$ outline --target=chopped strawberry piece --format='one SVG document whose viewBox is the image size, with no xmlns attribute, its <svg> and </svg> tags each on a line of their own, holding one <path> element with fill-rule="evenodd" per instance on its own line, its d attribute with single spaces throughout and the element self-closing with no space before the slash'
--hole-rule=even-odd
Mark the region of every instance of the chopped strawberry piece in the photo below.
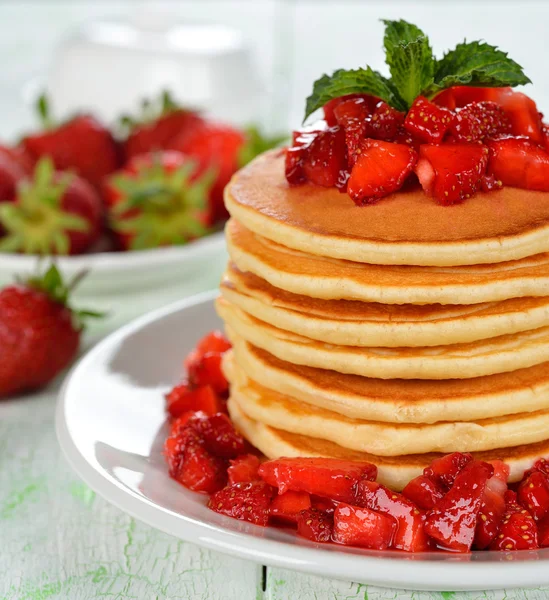
<svg viewBox="0 0 549 600">
<path fill-rule="evenodd" d="M 298 185 L 306 182 L 306 178 L 303 167 L 308 148 L 314 139 L 323 129 L 317 129 L 310 128 L 302 130 L 294 131 L 292 146 L 286 149 L 285 164 L 285 175 L 287 180 L 290 185 Z"/>
<path fill-rule="evenodd" d="M 534 469 L 535 469 L 543 473 L 549 477 L 549 461 L 544 458 L 540 458 L 534 465 Z"/>
<path fill-rule="evenodd" d="M 337 104 L 334 109 L 334 115 L 338 125 L 344 130 L 348 156 L 348 161 L 350 166 L 355 164 L 357 156 L 360 152 L 361 143 L 369 129 L 370 108 L 366 99 L 360 97 L 345 100 Z"/>
<path fill-rule="evenodd" d="M 281 458 L 263 463 L 259 470 L 260 477 L 271 485 L 278 488 L 280 494 L 289 490 L 305 492 L 344 502 L 352 502 L 355 498 L 356 486 L 359 480 L 364 479 L 376 480 L 377 468 L 372 464 L 365 462 L 357 462 L 326 458 Z"/>
<path fill-rule="evenodd" d="M 494 102 L 473 102 L 458 111 L 450 128 L 450 132 L 455 136 L 456 140 L 463 142 L 472 142 L 481 140 L 487 137 L 494 136 L 500 134 L 510 133 L 511 129 L 511 125 L 508 117 L 502 107 Z"/>
<path fill-rule="evenodd" d="M 385 101 L 380 101 L 376 106 L 371 117 L 368 137 L 389 141 L 395 141 L 395 138 L 405 122 L 405 114 L 388 105 Z"/>
<path fill-rule="evenodd" d="M 539 471 L 534 471 L 522 480 L 519 486 L 517 494 L 519 504 L 523 507 L 527 509 L 536 521 L 542 520 L 549 512 L 549 482 L 547 476 L 543 473 Z"/>
<path fill-rule="evenodd" d="M 258 480 L 259 478 L 258 472 L 260 464 L 260 460 L 256 455 L 250 454 L 245 454 L 231 460 L 228 472 L 229 484 L 240 483 L 246 483 Z"/>
<path fill-rule="evenodd" d="M 417 507 L 424 510 L 431 510 L 439 500 L 443 497 L 444 493 L 439 484 L 423 475 L 415 478 L 408 483 L 403 490 L 402 495 L 412 501 Z"/>
<path fill-rule="evenodd" d="M 456 110 L 474 102 L 494 102 L 500 104 L 500 99 L 505 95 L 512 91 L 510 87 L 502 88 L 490 88 L 463 86 L 454 86 L 439 93 L 432 101 L 439 106 L 442 106 L 451 110 Z"/>
<path fill-rule="evenodd" d="M 393 517 L 387 516 L 366 508 L 361 508 L 341 503 L 336 509 L 334 513 L 333 541 L 341 544 L 383 550 L 391 546 L 397 531 L 397 523 Z"/>
<path fill-rule="evenodd" d="M 496 101 L 504 110 L 511 124 L 511 133 L 516 136 L 526 136 L 537 144 L 543 144 L 542 122 L 535 102 L 523 93 L 510 90 L 505 90 Z"/>
<path fill-rule="evenodd" d="M 286 522 L 295 523 L 297 522 L 297 517 L 300 512 L 311 508 L 311 502 L 310 495 L 305 492 L 300 492 L 288 491 L 283 494 L 276 496 L 273 500 L 270 509 L 270 513 L 272 517 Z"/>
<path fill-rule="evenodd" d="M 488 161 L 488 151 L 486 147 L 478 145 L 456 143 L 444 145 L 424 145 L 420 147 L 420 154 L 415 171 L 423 188 L 426 193 L 433 196 L 440 204 L 447 205 L 458 203 L 474 194 L 481 186 L 482 180 Z"/>
<path fill-rule="evenodd" d="M 315 542 L 328 542 L 331 540 L 333 527 L 333 514 L 314 508 L 301 511 L 297 516 L 297 531 L 298 535 Z"/>
<path fill-rule="evenodd" d="M 222 413 L 218 413 L 210 416 L 203 414 L 194 415 L 188 422 L 186 426 L 193 429 L 201 436 L 208 451 L 217 456 L 225 458 L 235 458 L 244 453 L 246 449 L 244 439 L 235 429 L 228 416 Z"/>
<path fill-rule="evenodd" d="M 226 462 L 222 459 L 213 455 L 206 449 L 202 440 L 198 434 L 187 427 L 183 435 L 173 438 L 169 438 L 166 442 L 166 454 L 170 470 L 170 475 L 180 483 L 191 490 L 210 494 L 224 487 L 227 481 Z"/>
<path fill-rule="evenodd" d="M 480 508 L 477 522 L 474 541 L 475 547 L 481 550 L 488 547 L 495 537 L 499 529 L 505 510 L 505 503 L 502 496 L 489 489 L 485 489 Z"/>
<path fill-rule="evenodd" d="M 188 384 L 184 383 L 176 386 L 166 395 L 167 411 L 172 417 L 177 418 L 190 411 L 201 411 L 210 415 L 218 413 L 222 409 L 220 399 L 209 385 L 205 385 L 196 389 L 190 389 Z"/>
<path fill-rule="evenodd" d="M 541 521 L 537 523 L 538 533 L 538 543 L 540 548 L 544 548 L 549 547 L 549 515 Z"/>
<path fill-rule="evenodd" d="M 227 392 L 229 385 L 222 371 L 222 364 L 223 354 L 216 352 L 210 352 L 203 355 L 197 355 L 193 361 L 189 360 L 187 365 L 189 381 L 193 387 L 210 386 L 217 394 L 223 394 Z"/>
<path fill-rule="evenodd" d="M 487 142 L 490 152 L 487 171 L 507 185 L 527 189 L 543 191 L 549 191 L 549 153 L 525 138 L 506 138 Z"/>
<path fill-rule="evenodd" d="M 188 422 L 190 418 L 197 414 L 204 415 L 206 414 L 204 413 L 192 411 L 188 411 L 179 416 L 173 419 L 170 426 L 170 437 L 176 437 L 182 434 L 182 432 L 186 429 Z"/>
<path fill-rule="evenodd" d="M 423 142 L 437 144 L 441 142 L 444 136 L 452 124 L 454 117 L 450 111 L 431 102 L 423 96 L 419 96 L 415 100 L 408 112 L 404 121 L 404 128 Z"/>
<path fill-rule="evenodd" d="M 231 344 L 223 334 L 221 331 L 212 331 L 201 339 L 196 346 L 196 350 L 201 356 L 210 353 L 217 353 L 222 354 L 230 349 L 231 349 Z"/>
<path fill-rule="evenodd" d="M 339 503 L 339 502 L 328 498 L 324 498 L 316 495 L 311 495 L 311 499 L 312 507 L 321 511 L 333 514 Z"/>
<path fill-rule="evenodd" d="M 428 468 L 424 469 L 424 475 L 445 490 L 451 489 L 457 476 L 473 459 L 471 454 L 455 452 L 434 460 Z"/>
<path fill-rule="evenodd" d="M 228 486 L 212 495 L 208 504 L 209 508 L 216 512 L 226 515 L 239 520 L 243 520 L 261 526 L 267 526 L 269 518 L 270 508 L 273 492 L 272 488 L 264 482 L 252 482 L 250 483 L 237 483 Z"/>
<path fill-rule="evenodd" d="M 346 157 L 346 150 L 345 133 L 340 127 L 335 126 L 318 133 L 307 147 L 303 161 L 303 173 L 310 182 L 323 187 L 336 187 L 341 188 L 345 187 L 348 177 Z"/>
<path fill-rule="evenodd" d="M 533 549 L 538 547 L 537 525 L 534 519 L 528 511 L 516 503 L 516 494 L 507 492 L 505 496 L 506 500 L 505 512 L 500 527 L 496 536 L 490 546 L 490 550 L 506 550 L 510 551 L 514 550 Z"/>
<path fill-rule="evenodd" d="M 425 530 L 427 534 L 434 538 L 438 545 L 443 548 L 459 552 L 466 552 L 470 551 L 474 538 L 477 519 L 487 480 L 493 475 L 493 467 L 488 463 L 473 461 L 466 466 L 457 476 L 451 489 L 433 509 L 427 513 L 425 524 Z"/>
<path fill-rule="evenodd" d="M 331 127 L 338 124 L 335 112 L 336 107 L 343 102 L 354 99 L 362 99 L 371 114 L 379 100 L 371 95 L 363 94 L 350 94 L 336 98 L 335 98 L 326 103 L 323 108 L 324 116 L 326 123 Z"/>
<path fill-rule="evenodd" d="M 394 548 L 410 552 L 420 552 L 429 549 L 429 540 L 424 530 L 424 514 L 409 500 L 402 495 L 392 491 L 378 483 L 362 479 L 357 486 L 357 497 L 356 504 L 384 514 L 388 514 L 396 520 L 398 527 L 392 544 Z"/>
<path fill-rule="evenodd" d="M 403 144 L 397 144 L 378 140 L 366 139 L 361 144 L 361 152 L 352 170 L 348 183 L 348 192 L 355 203 L 360 206 L 370 203 L 401 188 L 404 182 L 412 170 L 417 160 L 417 154 L 413 148 Z"/>
</svg>

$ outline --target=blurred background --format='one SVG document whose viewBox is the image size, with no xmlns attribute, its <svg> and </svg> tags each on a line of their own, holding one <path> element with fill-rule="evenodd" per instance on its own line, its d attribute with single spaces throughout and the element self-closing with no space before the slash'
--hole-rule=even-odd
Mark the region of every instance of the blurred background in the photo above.
<svg viewBox="0 0 549 600">
<path fill-rule="evenodd" d="M 549 3 L 541 0 L 188 0 L 144 2 L 136 0 L 4 0 L 0 1 L 0 139 L 11 139 L 34 122 L 31 107 L 38 90 L 48 88 L 59 117 L 78 108 L 92 108 L 108 121 L 124 108 L 128 111 L 144 93 L 154 93 L 161 87 L 172 87 L 176 97 L 187 103 L 205 106 L 213 115 L 238 123 L 257 121 L 271 131 L 286 130 L 300 123 L 305 99 L 315 78 L 338 67 L 354 67 L 368 63 L 377 68 L 383 69 L 382 26 L 378 18 L 403 18 L 415 22 L 429 34 L 436 53 L 463 39 L 484 39 L 503 48 L 524 67 L 536 87 L 530 92 L 542 110 L 549 110 L 549 80 L 546 67 L 545 39 L 549 17 Z"/>
</svg>

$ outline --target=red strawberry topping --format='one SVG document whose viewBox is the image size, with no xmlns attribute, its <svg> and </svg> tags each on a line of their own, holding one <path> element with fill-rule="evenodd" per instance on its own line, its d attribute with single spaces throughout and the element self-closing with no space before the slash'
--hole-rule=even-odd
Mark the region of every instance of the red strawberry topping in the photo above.
<svg viewBox="0 0 549 600">
<path fill-rule="evenodd" d="M 528 139 L 508 137 L 500 140 L 486 141 L 490 151 L 488 165 L 488 172 L 492 174 L 505 185 L 528 189 L 543 191 L 549 191 L 549 154 Z"/>
<path fill-rule="evenodd" d="M 175 418 L 180 417 L 190 411 L 202 411 L 208 415 L 216 414 L 222 410 L 222 406 L 219 398 L 212 388 L 208 384 L 193 390 L 186 382 L 175 386 L 166 396 L 166 408 L 169 414 Z"/>
<path fill-rule="evenodd" d="M 259 476 L 258 472 L 260 464 L 260 461 L 258 457 L 252 454 L 247 454 L 245 455 L 241 455 L 236 458 L 231 460 L 228 472 L 229 484 L 240 483 L 246 483 L 258 480 Z"/>
<path fill-rule="evenodd" d="M 369 120 L 370 114 L 370 110 L 367 101 L 363 98 L 358 97 L 342 101 L 334 109 L 334 115 L 338 125 L 344 130 L 349 164 L 351 167 L 355 164 L 357 156 L 360 151 L 361 144 L 365 137 L 367 132 L 371 129 Z"/>
<path fill-rule="evenodd" d="M 494 102 L 480 102 L 469 104 L 457 112 L 450 129 L 451 132 L 456 139 L 461 142 L 472 142 L 477 141 L 500 134 L 510 133 L 511 129 L 510 121 L 503 108 Z"/>
<path fill-rule="evenodd" d="M 303 511 L 311 508 L 311 502 L 310 495 L 305 492 L 300 492 L 288 491 L 280 495 L 274 497 L 270 509 L 271 517 L 287 522 L 296 523 L 298 515 Z"/>
<path fill-rule="evenodd" d="M 417 159 L 417 154 L 414 149 L 406 145 L 370 139 L 366 139 L 361 144 L 360 153 L 352 170 L 348 183 L 348 192 L 356 205 L 361 206 L 373 202 L 401 188 L 404 182 L 413 169 Z"/>
<path fill-rule="evenodd" d="M 433 196 L 440 204 L 447 205 L 458 203 L 471 196 L 481 187 L 488 161 L 488 149 L 484 146 L 478 145 L 456 144 L 446 145 L 425 145 L 420 147 L 419 159 L 416 166 L 415 171 L 422 186 L 426 193 Z"/>
<path fill-rule="evenodd" d="M 516 496 L 508 491 L 504 499 L 506 500 L 505 511 L 500 527 L 496 536 L 490 546 L 490 550 L 504 550 L 508 551 L 528 549 L 534 549 L 538 547 L 537 525 L 534 519 L 528 511 L 520 506 L 516 501 Z"/>
<path fill-rule="evenodd" d="M 384 101 L 380 101 L 376 106 L 371 117 L 368 137 L 376 139 L 391 141 L 397 141 L 396 138 L 405 121 L 405 114 L 397 110 L 390 106 Z"/>
<path fill-rule="evenodd" d="M 443 489 L 435 482 L 431 479 L 423 475 L 415 478 L 408 483 L 403 490 L 402 495 L 412 501 L 418 508 L 425 510 L 429 510 L 433 508 L 439 500 L 443 497 L 444 493 Z"/>
<path fill-rule="evenodd" d="M 454 118 L 452 113 L 448 110 L 440 107 L 420 95 L 414 102 L 407 114 L 404 123 L 405 129 L 413 135 L 424 142 L 432 144 L 437 144 L 441 142 L 444 136 L 452 124 Z"/>
<path fill-rule="evenodd" d="M 546 475 L 540 471 L 534 470 L 520 483 L 517 493 L 519 504 L 528 510 L 536 521 L 542 520 L 549 512 L 549 481 Z"/>
<path fill-rule="evenodd" d="M 424 476 L 432 481 L 446 491 L 452 487 L 456 478 L 459 474 L 473 459 L 471 454 L 455 452 L 454 453 L 446 455 L 433 461 L 430 466 L 424 469 Z"/>
</svg>

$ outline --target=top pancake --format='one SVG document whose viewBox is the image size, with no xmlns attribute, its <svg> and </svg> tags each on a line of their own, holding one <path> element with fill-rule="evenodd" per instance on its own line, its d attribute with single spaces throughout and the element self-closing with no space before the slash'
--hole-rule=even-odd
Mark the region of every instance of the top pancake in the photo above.
<svg viewBox="0 0 549 600">
<path fill-rule="evenodd" d="M 284 155 L 279 149 L 262 155 L 236 174 L 225 189 L 225 203 L 230 213 L 249 229 L 285 246 L 312 254 L 374 264 L 441 266 L 468 265 L 509 261 L 549 251 L 549 193 L 506 187 L 500 191 L 487 194 L 479 193 L 461 204 L 448 207 L 439 205 L 419 188 L 393 194 L 372 205 L 357 208 L 347 194 L 310 184 L 294 187 L 288 186 L 284 174 Z"/>
</svg>

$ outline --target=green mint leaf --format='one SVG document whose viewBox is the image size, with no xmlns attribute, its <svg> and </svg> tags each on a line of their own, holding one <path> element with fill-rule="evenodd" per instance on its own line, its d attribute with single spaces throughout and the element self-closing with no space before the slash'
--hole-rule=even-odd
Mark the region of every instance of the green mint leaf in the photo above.
<svg viewBox="0 0 549 600">
<path fill-rule="evenodd" d="M 330 76 L 324 75 L 314 83 L 312 94 L 307 98 L 305 115 L 304 120 L 315 111 L 331 100 L 346 95 L 356 93 L 369 94 L 377 97 L 398 108 L 401 101 L 395 97 L 394 89 L 389 81 L 378 72 L 374 71 L 369 67 L 364 69 L 350 70 L 339 69 Z"/>
<path fill-rule="evenodd" d="M 483 42 L 476 41 L 469 43 L 465 42 L 456 46 L 454 50 L 447 52 L 444 57 L 436 62 L 434 82 L 434 86 L 429 90 L 431 96 L 440 90 L 456 85 L 462 85 L 486 87 L 499 87 L 514 86 L 531 83 L 530 79 L 525 75 L 521 66 L 509 58 L 507 54 L 496 47 Z"/>
<path fill-rule="evenodd" d="M 397 96 L 404 102 L 406 108 L 410 107 L 417 96 L 421 95 L 422 91 L 433 85 L 435 62 L 428 38 L 419 28 L 405 21 L 391 21 L 385 20 L 386 29 L 384 39 L 384 45 L 386 52 L 386 61 L 389 66 L 392 78 L 392 83 L 396 89 Z"/>
</svg>

